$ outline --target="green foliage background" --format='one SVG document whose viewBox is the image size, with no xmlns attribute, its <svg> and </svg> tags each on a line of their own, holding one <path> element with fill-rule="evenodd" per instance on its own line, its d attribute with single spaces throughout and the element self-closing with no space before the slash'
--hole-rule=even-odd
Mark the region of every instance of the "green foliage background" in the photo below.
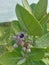
<svg viewBox="0 0 49 65">
<path fill-rule="evenodd" d="M 22 6 L 18 4 L 17 4 L 15 9 L 16 15 L 18 19 L 19 20 L 14 20 L 10 22 L 0 23 L 0 64 L 3 65 L 49 65 L 49 13 L 45 12 L 47 11 L 47 8 L 48 0 L 38 0 L 40 1 L 36 4 L 32 3 L 34 4 L 29 5 L 27 1 L 28 0 L 22 0 L 22 2 L 23 6 Z M 33 36 L 34 40 L 34 45 L 32 49 L 31 48 L 31 53 L 27 54 L 29 53 L 25 53 L 25 57 L 22 57 L 22 55 L 21 48 L 14 49 L 13 46 L 13 45 L 15 42 L 13 40 L 13 36 L 20 32 L 23 32 L 21 31 L 26 31 L 26 32 L 29 36 Z"/>
</svg>

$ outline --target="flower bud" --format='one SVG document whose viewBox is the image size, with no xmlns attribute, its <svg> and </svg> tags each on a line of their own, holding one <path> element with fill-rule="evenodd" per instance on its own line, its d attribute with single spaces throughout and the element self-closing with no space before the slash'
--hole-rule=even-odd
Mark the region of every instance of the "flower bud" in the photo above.
<svg viewBox="0 0 49 65">
<path fill-rule="evenodd" d="M 26 51 L 26 48 L 24 47 L 21 49 L 24 51 Z"/>
<path fill-rule="evenodd" d="M 32 51 L 30 49 L 26 49 L 28 50 L 26 51 L 30 53 Z"/>
<path fill-rule="evenodd" d="M 19 47 L 18 46 L 16 43 L 12 46 L 15 48 Z"/>
</svg>

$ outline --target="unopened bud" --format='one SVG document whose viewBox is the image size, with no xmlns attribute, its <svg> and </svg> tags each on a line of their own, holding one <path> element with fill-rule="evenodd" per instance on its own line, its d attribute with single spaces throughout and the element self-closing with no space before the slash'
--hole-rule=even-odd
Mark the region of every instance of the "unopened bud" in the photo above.
<svg viewBox="0 0 49 65">
<path fill-rule="evenodd" d="M 26 48 L 25 47 L 21 48 L 25 51 L 26 51 Z"/>
<path fill-rule="evenodd" d="M 30 53 L 32 51 L 30 49 L 26 49 L 28 50 L 26 51 Z"/>
<path fill-rule="evenodd" d="M 18 46 L 16 43 L 12 46 L 15 48 L 19 47 Z"/>
</svg>

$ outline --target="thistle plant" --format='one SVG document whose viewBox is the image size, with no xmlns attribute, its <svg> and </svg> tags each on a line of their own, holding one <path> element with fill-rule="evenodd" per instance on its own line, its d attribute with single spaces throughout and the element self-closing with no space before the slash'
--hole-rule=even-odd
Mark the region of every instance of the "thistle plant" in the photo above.
<svg viewBox="0 0 49 65">
<path fill-rule="evenodd" d="M 1 23 L 0 26 L 0 65 L 49 65 L 49 13 L 47 13 L 47 10 L 48 0 L 39 0 L 37 4 L 33 3 L 29 5 L 28 1 L 26 0 L 20 0 L 22 1 L 22 5 L 18 4 L 16 4 L 15 13 L 16 11 L 17 20 L 13 20 L 12 22 Z"/>
</svg>

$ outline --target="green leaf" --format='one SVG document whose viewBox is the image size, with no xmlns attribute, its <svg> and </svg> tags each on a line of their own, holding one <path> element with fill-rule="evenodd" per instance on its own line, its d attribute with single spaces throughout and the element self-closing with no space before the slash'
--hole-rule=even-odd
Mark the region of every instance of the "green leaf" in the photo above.
<svg viewBox="0 0 49 65">
<path fill-rule="evenodd" d="M 40 21 L 41 24 L 44 30 L 44 33 L 42 34 L 46 34 L 47 32 L 47 23 L 49 19 L 49 14 L 47 14 L 44 16 L 43 17 Z"/>
<path fill-rule="evenodd" d="M 37 35 L 35 36 L 39 35 L 42 35 L 43 30 L 41 25 L 40 24 L 34 16 L 35 15 L 32 15 L 24 8 L 18 4 L 16 6 L 16 14 L 18 18 L 18 20 L 21 22 L 19 23 L 23 22 L 27 30 L 27 34 L 28 33 L 31 35 Z"/>
<path fill-rule="evenodd" d="M 17 65 L 21 65 L 26 62 L 26 58 L 21 59 L 20 61 L 18 61 Z"/>
<path fill-rule="evenodd" d="M 23 64 L 20 65 L 46 65 L 44 62 L 40 60 L 41 61 L 35 61 L 28 59 L 30 60 L 28 60 Z"/>
<path fill-rule="evenodd" d="M 28 60 L 27 63 L 27 65 L 47 65 L 42 61 L 36 61 Z"/>
<path fill-rule="evenodd" d="M 36 5 L 35 3 L 32 3 L 30 6 L 32 10 L 33 13 L 34 11 L 34 9 Z"/>
<path fill-rule="evenodd" d="M 31 9 L 30 5 L 29 5 L 27 0 L 22 0 L 22 3 L 25 9 L 31 14 L 32 14 L 32 9 Z"/>
<path fill-rule="evenodd" d="M 42 59 L 42 61 L 47 65 L 49 65 L 49 59 L 47 58 Z"/>
<path fill-rule="evenodd" d="M 19 55 L 15 52 L 8 52 L 4 54 L 0 57 L 0 63 L 3 65 L 17 65 L 17 62 L 21 59 L 21 55 Z"/>
<path fill-rule="evenodd" d="M 49 12 L 47 15 L 46 13 L 40 21 L 41 25 L 46 21 L 47 23 L 49 20 Z"/>
<path fill-rule="evenodd" d="M 35 46 L 39 48 L 42 48 L 49 47 L 49 33 L 48 33 L 44 35 L 36 41 L 36 45 Z"/>
<path fill-rule="evenodd" d="M 48 0 L 39 0 L 39 1 L 36 6 L 34 10 L 34 14 L 38 20 L 42 20 L 40 19 L 46 14 L 47 8 Z"/>
<path fill-rule="evenodd" d="M 30 60 L 31 59 L 27 60 L 25 64 L 23 65 L 46 65 L 45 62 L 41 61 L 43 60 L 36 61 Z"/>
<path fill-rule="evenodd" d="M 19 23 L 19 21 L 15 20 L 14 19 L 11 23 L 11 25 L 12 29 L 15 34 L 21 31 L 22 31 L 22 29 Z"/>
<path fill-rule="evenodd" d="M 41 60 L 44 56 L 45 50 L 44 49 L 36 48 L 32 48 L 31 51 L 30 55 L 29 53 L 29 58 L 27 58 L 33 61 L 37 61 Z"/>
<path fill-rule="evenodd" d="M 42 61 L 35 61 L 31 64 L 38 65 L 47 65 Z"/>
</svg>

